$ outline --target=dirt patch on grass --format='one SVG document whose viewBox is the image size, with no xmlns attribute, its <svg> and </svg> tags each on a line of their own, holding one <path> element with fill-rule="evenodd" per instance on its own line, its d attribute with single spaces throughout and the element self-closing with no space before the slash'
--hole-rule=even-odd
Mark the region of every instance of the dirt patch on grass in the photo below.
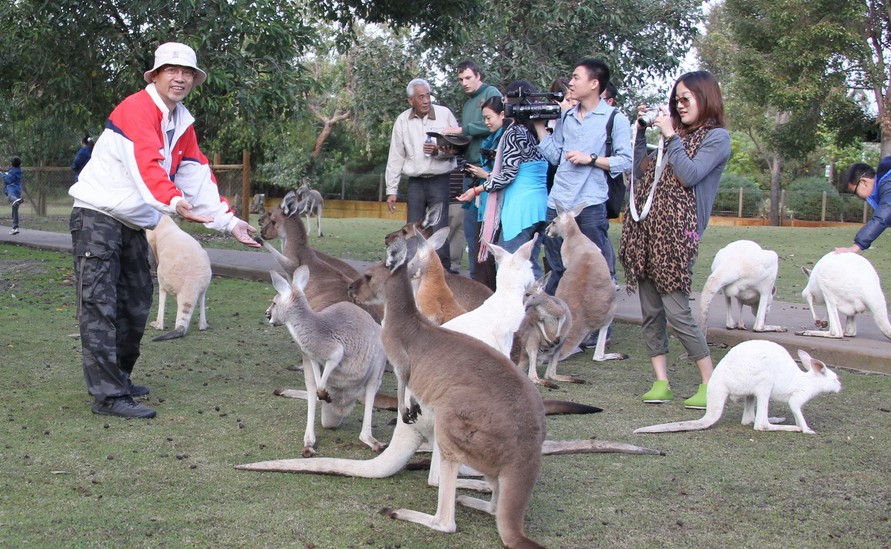
<svg viewBox="0 0 891 549">
<path fill-rule="evenodd" d="M 17 281 L 29 278 L 36 275 L 44 275 L 49 272 L 45 262 L 37 260 L 0 260 L 0 291 L 7 291 L 15 285 Z"/>
</svg>

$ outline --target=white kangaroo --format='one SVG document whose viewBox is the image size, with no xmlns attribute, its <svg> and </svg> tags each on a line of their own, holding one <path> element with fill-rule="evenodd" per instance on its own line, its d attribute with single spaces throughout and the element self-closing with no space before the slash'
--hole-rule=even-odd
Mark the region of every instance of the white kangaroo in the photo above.
<svg viewBox="0 0 891 549">
<path fill-rule="evenodd" d="M 822 393 L 838 393 L 842 388 L 836 374 L 820 361 L 812 358 L 805 352 L 799 349 L 798 354 L 807 372 L 802 372 L 788 352 L 779 344 L 763 340 L 750 340 L 741 343 L 729 351 L 716 367 L 707 387 L 707 402 L 705 415 L 699 420 L 663 424 L 637 429 L 633 433 L 656 433 L 707 429 L 720 419 L 727 399 L 745 401 L 742 422 L 743 426 L 754 424 L 754 429 L 760 431 L 798 431 L 810 434 L 814 433 L 807 424 L 801 410 L 808 401 Z M 796 425 L 773 425 L 782 421 L 786 418 L 768 418 L 768 408 L 770 400 L 786 403 L 794 415 Z"/>
<path fill-rule="evenodd" d="M 149 325 L 159 330 L 163 330 L 166 299 L 168 292 L 176 296 L 177 310 L 174 330 L 154 338 L 153 341 L 162 341 L 186 336 L 195 307 L 199 308 L 199 330 L 205 330 L 209 328 L 206 318 L 205 303 L 206 293 L 212 278 L 211 264 L 207 253 L 198 241 L 184 231 L 170 217 L 163 215 L 155 229 L 146 231 L 147 240 L 157 263 L 157 271 L 159 287 L 159 301 L 157 319 Z"/>
<path fill-rule="evenodd" d="M 808 276 L 808 282 L 801 294 L 810 307 L 816 326 L 830 330 L 808 330 L 796 332 L 796 335 L 838 338 L 856 336 L 856 314 L 870 311 L 880 331 L 891 340 L 891 323 L 888 318 L 888 311 L 885 297 L 882 291 L 879 277 L 869 260 L 856 253 L 840 253 L 830 252 L 821 258 L 814 266 L 812 271 L 802 268 L 803 273 Z M 826 304 L 828 322 L 820 319 L 814 305 Z M 840 313 L 846 317 L 844 325 L 841 321 Z"/>
<path fill-rule="evenodd" d="M 515 336 L 512 355 L 521 371 L 528 369 L 528 376 L 534 383 L 553 388 L 558 388 L 554 381 L 560 381 L 583 384 L 583 380 L 575 376 L 557 375 L 556 370 L 559 356 L 569 334 L 572 321 L 572 314 L 569 307 L 563 300 L 545 293 L 544 289 L 551 272 L 544 275 L 527 290 L 524 302 L 525 314 L 523 321 Z M 544 378 L 539 378 L 536 367 L 542 362 L 547 362 Z"/>
<path fill-rule="evenodd" d="M 295 269 L 291 283 L 274 271 L 270 272 L 277 294 L 267 312 L 268 321 L 274 325 L 285 325 L 302 351 L 308 405 L 303 457 L 315 455 L 315 437 L 314 424 L 317 399 L 323 400 L 321 419 L 323 428 L 337 428 L 350 412 L 360 396 L 364 396 L 364 412 L 360 440 L 377 452 L 385 447 L 373 437 L 371 422 L 374 398 L 380 385 L 386 363 L 386 355 L 380 341 L 380 327 L 368 313 L 353 303 L 344 301 L 333 304 L 316 313 L 310 306 L 304 293 L 310 274 L 306 265 Z"/>
<path fill-rule="evenodd" d="M 725 325 L 727 329 L 746 329 L 743 313 L 743 306 L 747 304 L 755 315 L 753 332 L 787 332 L 785 327 L 765 324 L 766 315 L 769 311 L 775 291 L 775 283 L 778 271 L 778 256 L 775 251 L 762 249 L 757 243 L 749 240 L 739 240 L 730 243 L 715 254 L 710 273 L 701 293 L 699 323 L 704 332 L 707 327 L 707 320 L 710 303 L 716 294 L 723 293 L 726 300 L 726 320 Z M 735 298 L 739 312 L 739 321 L 734 320 L 732 302 Z"/>
<path fill-rule="evenodd" d="M 532 240 L 524 244 L 513 254 L 496 245 L 483 241 L 497 262 L 496 291 L 480 307 L 456 317 L 442 325 L 443 328 L 474 336 L 509 358 L 514 336 L 523 321 L 526 312 L 523 302 L 526 290 L 534 281 L 530 258 L 532 249 L 539 236 L 535 235 Z"/>
<path fill-rule="evenodd" d="M 572 315 L 572 324 L 566 342 L 561 351 L 560 361 L 569 356 L 590 332 L 599 331 L 593 359 L 598 361 L 627 359 L 627 355 L 616 353 L 605 354 L 607 333 L 616 311 L 617 303 L 615 286 L 612 282 L 606 261 L 598 247 L 580 231 L 575 218 L 585 206 L 584 202 L 566 211 L 561 204 L 555 203 L 557 215 L 546 230 L 548 237 L 562 237 L 561 256 L 565 269 L 554 295 L 569 305 Z"/>
<path fill-rule="evenodd" d="M 297 209 L 298 215 L 306 215 L 307 232 L 310 227 L 310 217 L 315 214 L 317 221 L 317 231 L 319 238 L 323 237 L 321 225 L 324 200 L 320 193 L 316 190 L 309 188 L 308 183 L 303 182 L 296 192 L 298 198 Z"/>
</svg>

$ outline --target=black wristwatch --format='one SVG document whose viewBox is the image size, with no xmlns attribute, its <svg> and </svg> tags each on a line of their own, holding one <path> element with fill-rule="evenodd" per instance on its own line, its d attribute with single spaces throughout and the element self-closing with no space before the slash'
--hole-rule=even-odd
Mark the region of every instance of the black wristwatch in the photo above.
<svg viewBox="0 0 891 549">
<path fill-rule="evenodd" d="M 591 154 L 592 159 L 590 163 L 591 166 L 595 166 L 596 161 L 599 157 L 599 155 L 595 154 Z"/>
</svg>

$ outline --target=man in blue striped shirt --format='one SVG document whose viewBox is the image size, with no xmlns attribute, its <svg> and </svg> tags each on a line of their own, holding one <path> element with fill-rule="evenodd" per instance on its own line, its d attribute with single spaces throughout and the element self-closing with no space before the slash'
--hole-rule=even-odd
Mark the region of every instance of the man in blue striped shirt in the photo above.
<svg viewBox="0 0 891 549">
<path fill-rule="evenodd" d="M 605 157 L 607 121 L 614 108 L 601 100 L 600 95 L 610 81 L 610 70 L 603 61 L 595 58 L 583 58 L 575 67 L 569 84 L 570 94 L 578 103 L 563 114 L 552 135 L 547 134 L 544 121 L 536 121 L 535 127 L 540 140 L 539 149 L 547 160 L 558 167 L 548 199 L 547 223 L 556 217 L 555 203 L 559 203 L 567 209 L 584 202 L 586 206 L 576 219 L 582 232 L 599 247 L 605 256 L 614 253 L 612 247 L 607 245 L 609 221 L 606 214 L 605 203 L 608 197 L 607 172 L 616 177 L 631 168 L 631 134 L 629 119 L 619 111 L 616 115 L 613 126 L 612 156 Z M 560 255 L 561 239 L 544 236 L 545 256 L 552 270 L 546 291 L 553 295 L 564 269 Z M 606 257 L 612 271 L 615 258 Z"/>
</svg>

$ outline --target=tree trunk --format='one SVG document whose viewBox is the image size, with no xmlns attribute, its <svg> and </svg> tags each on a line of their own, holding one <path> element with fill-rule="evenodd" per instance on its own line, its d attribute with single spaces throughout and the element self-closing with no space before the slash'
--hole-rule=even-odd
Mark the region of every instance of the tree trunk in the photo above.
<svg viewBox="0 0 891 549">
<path fill-rule="evenodd" d="M 781 180 L 783 159 L 778 153 L 774 152 L 771 164 L 770 177 L 770 211 L 769 218 L 771 226 L 780 226 L 780 214 L 779 209 L 781 189 Z"/>
</svg>

